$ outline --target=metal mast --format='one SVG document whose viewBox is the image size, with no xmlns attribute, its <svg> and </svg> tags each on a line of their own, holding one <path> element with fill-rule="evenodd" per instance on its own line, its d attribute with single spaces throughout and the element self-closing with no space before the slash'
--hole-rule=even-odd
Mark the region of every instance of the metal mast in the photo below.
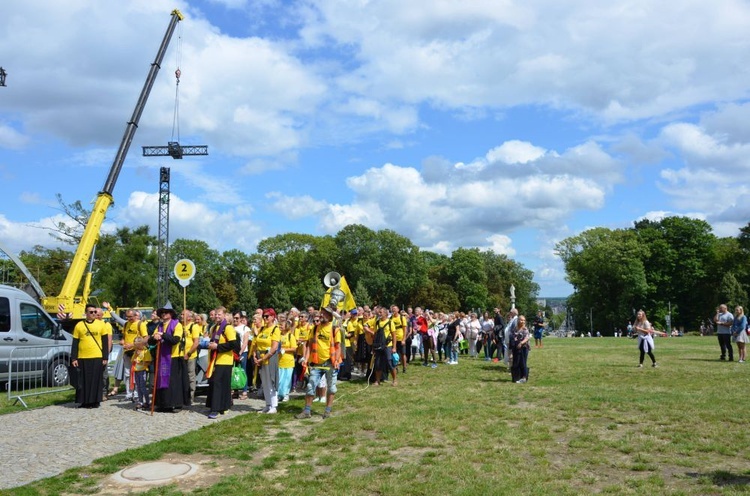
<svg viewBox="0 0 750 496">
<path fill-rule="evenodd" d="M 158 246 L 158 269 L 157 292 L 157 308 L 161 308 L 165 305 L 169 298 L 168 292 L 169 284 L 169 213 L 170 187 L 170 168 L 163 166 L 160 170 L 159 203 Z"/>
</svg>

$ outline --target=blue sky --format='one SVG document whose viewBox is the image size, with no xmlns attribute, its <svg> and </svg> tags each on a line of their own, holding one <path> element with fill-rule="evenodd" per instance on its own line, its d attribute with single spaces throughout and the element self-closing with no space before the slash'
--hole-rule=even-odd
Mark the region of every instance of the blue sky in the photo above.
<svg viewBox="0 0 750 496">
<path fill-rule="evenodd" d="M 750 37 L 750 3 L 736 0 L 666 3 L 647 1 L 413 1 L 136 0 L 114 9 L 105 1 L 8 0 L 0 8 L 0 64 L 8 72 L 7 87 L 0 89 L 0 240 L 14 251 L 55 244 L 45 229 L 61 218 L 54 196 L 89 203 L 101 189 L 137 97 L 175 7 L 185 14 L 168 52 L 118 181 L 104 230 L 148 224 L 156 234 L 159 167 L 172 167 L 171 238 L 201 238 L 218 250 L 238 248 L 252 253 L 261 239 L 288 231 L 332 235 L 348 223 L 394 229 L 422 248 L 448 254 L 457 247 L 478 247 L 506 254 L 534 272 L 542 296 L 564 296 L 572 292 L 554 248 L 556 242 L 595 226 L 628 227 L 636 220 L 678 214 L 707 220 L 717 236 L 735 236 L 750 218 L 748 174 L 750 170 Z M 180 160 L 141 157 L 141 145 L 164 145 L 172 138 L 176 66 L 180 66 L 180 143 L 208 145 L 210 156 Z"/>
</svg>

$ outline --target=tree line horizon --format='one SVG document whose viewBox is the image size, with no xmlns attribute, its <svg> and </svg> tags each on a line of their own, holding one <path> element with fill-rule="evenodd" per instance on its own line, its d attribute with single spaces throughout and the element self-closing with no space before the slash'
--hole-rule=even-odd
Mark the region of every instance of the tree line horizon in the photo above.
<svg viewBox="0 0 750 496">
<path fill-rule="evenodd" d="M 331 235 L 285 233 L 262 240 L 253 254 L 235 248 L 220 253 L 201 240 L 179 239 L 170 244 L 170 267 L 181 258 L 189 258 L 196 264 L 196 275 L 187 288 L 187 305 L 191 310 L 206 311 L 221 305 L 231 309 L 318 307 L 326 290 L 321 277 L 333 270 L 345 276 L 358 304 L 418 306 L 440 311 L 491 311 L 495 308 L 510 309 L 510 285 L 516 288 L 516 307 L 528 316 L 545 309 L 556 328 L 566 316 L 551 316 L 550 307 L 537 306 L 539 287 L 533 280 L 534 273 L 508 256 L 477 248 L 458 248 L 448 255 L 421 250 L 407 238 L 389 229 L 376 230 L 354 223 Z M 673 216 L 658 221 L 638 220 L 630 228 L 616 229 L 596 227 L 558 242 L 554 250 L 564 263 L 567 281 L 575 288 L 566 305 L 583 330 L 590 326 L 606 335 L 632 321 L 636 310 L 644 309 L 651 320 L 664 328 L 669 314 L 672 326 L 694 331 L 722 303 L 747 306 L 750 275 L 750 222 L 734 237 L 717 238 L 708 223 L 702 220 Z M 97 245 L 92 284 L 99 301 L 110 300 L 118 307 L 153 306 L 156 299 L 157 240 L 145 225 L 134 228 L 120 228 L 113 234 L 102 234 Z M 74 253 L 65 249 L 37 246 L 18 255 L 49 295 L 58 292 Z M 55 237 L 76 245 L 76 229 L 65 226 Z M 182 302 L 182 289 L 173 278 L 169 292 L 171 302 Z M 7 268 L 3 271 L 8 282 L 20 282 L 21 272 Z"/>
</svg>

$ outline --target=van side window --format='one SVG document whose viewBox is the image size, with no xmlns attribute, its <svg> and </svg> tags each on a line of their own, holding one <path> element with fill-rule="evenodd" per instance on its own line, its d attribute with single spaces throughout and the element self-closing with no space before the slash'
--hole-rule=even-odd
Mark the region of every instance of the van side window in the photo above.
<svg viewBox="0 0 750 496">
<path fill-rule="evenodd" d="M 50 339 L 53 335 L 54 325 L 52 321 L 47 315 L 36 306 L 26 303 L 21 303 L 20 308 L 21 312 L 22 328 L 27 333 L 42 338 Z"/>
<path fill-rule="evenodd" d="M 0 297 L 0 332 L 9 332 L 10 330 L 11 317 L 10 310 L 10 304 L 9 299 L 4 297 Z"/>
</svg>

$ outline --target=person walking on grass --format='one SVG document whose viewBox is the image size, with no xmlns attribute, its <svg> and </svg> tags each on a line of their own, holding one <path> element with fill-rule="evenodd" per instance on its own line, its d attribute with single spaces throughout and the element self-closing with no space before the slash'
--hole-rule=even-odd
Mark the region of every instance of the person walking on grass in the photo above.
<svg viewBox="0 0 750 496">
<path fill-rule="evenodd" d="M 726 304 L 721 304 L 718 308 L 714 320 L 715 325 L 716 323 L 717 335 L 721 351 L 720 360 L 724 362 L 726 355 L 728 355 L 728 360 L 733 362 L 733 347 L 731 343 L 731 330 L 734 317 L 728 310 Z"/>
<path fill-rule="evenodd" d="M 634 329 L 638 337 L 638 348 L 640 351 L 640 358 L 638 368 L 643 367 L 643 362 L 646 354 L 648 354 L 652 361 L 652 367 L 656 367 L 658 366 L 653 352 L 654 348 L 653 333 L 655 332 L 651 324 L 647 319 L 644 311 L 640 309 L 637 313 Z"/>
<path fill-rule="evenodd" d="M 744 310 L 742 306 L 737 306 L 735 309 L 734 318 L 731 329 L 732 335 L 732 341 L 736 343 L 737 345 L 739 357 L 739 363 L 744 363 L 746 358 L 746 345 L 750 340 L 747 333 L 747 318 L 744 314 Z"/>
<path fill-rule="evenodd" d="M 545 324 L 544 321 L 544 315 L 542 310 L 538 310 L 537 315 L 534 320 L 533 326 L 534 328 L 534 333 L 535 347 L 540 348 L 543 346 L 542 342 Z"/>
</svg>

